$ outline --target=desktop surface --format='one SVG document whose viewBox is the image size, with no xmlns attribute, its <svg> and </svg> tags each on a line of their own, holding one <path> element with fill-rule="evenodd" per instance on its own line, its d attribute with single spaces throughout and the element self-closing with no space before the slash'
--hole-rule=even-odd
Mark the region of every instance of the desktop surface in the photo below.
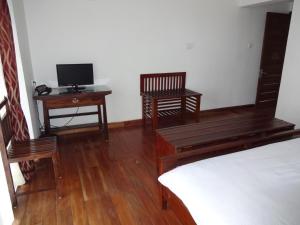
<svg viewBox="0 0 300 225">
<path fill-rule="evenodd" d="M 112 93 L 111 89 L 107 86 L 103 85 L 94 85 L 92 86 L 85 86 L 83 90 L 81 87 L 78 91 L 76 91 L 69 87 L 52 88 L 52 92 L 47 95 L 40 95 L 42 96 L 37 95 L 37 93 L 34 94 L 33 98 L 37 100 L 42 99 L 54 97 L 72 95 L 82 95 L 96 93 L 102 93 L 103 95 L 107 95 Z"/>
</svg>

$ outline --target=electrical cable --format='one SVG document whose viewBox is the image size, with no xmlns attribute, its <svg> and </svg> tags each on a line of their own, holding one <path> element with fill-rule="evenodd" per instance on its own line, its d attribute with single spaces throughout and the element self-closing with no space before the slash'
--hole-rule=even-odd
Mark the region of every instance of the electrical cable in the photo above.
<svg viewBox="0 0 300 225">
<path fill-rule="evenodd" d="M 69 124 L 69 122 L 70 124 L 72 120 L 73 120 L 75 116 L 73 116 L 69 119 L 70 120 L 66 122 L 62 127 L 68 126 Z M 78 114 L 79 108 L 78 106 L 77 109 L 75 113 L 76 114 Z"/>
<path fill-rule="evenodd" d="M 59 126 L 51 125 L 51 128 L 61 128 L 69 125 L 73 120 L 75 116 L 72 116 L 63 126 Z M 42 124 L 40 119 L 38 114 L 38 118 L 40 130 L 44 130 L 45 128 L 43 124 Z M 79 110 L 79 108 L 78 106 L 74 114 L 78 114 Z M 39 105 L 39 104 L 37 101 L 36 105 L 37 103 L 37 109 Z"/>
<path fill-rule="evenodd" d="M 37 115 L 39 124 L 40 131 L 44 130 L 44 126 L 41 122 L 39 115 L 38 113 L 38 117 Z M 39 107 L 39 102 L 38 101 L 34 101 L 36 102 L 37 112 Z"/>
</svg>

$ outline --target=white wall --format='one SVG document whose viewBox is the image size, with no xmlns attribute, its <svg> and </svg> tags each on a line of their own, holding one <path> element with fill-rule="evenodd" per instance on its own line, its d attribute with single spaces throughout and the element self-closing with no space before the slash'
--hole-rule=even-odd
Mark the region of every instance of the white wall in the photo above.
<svg viewBox="0 0 300 225">
<path fill-rule="evenodd" d="M 29 41 L 32 58 L 34 79 L 40 83 L 57 84 L 55 64 L 60 63 L 70 63 L 93 62 L 94 66 L 96 79 L 108 79 L 113 92 L 108 98 L 108 121 L 120 121 L 141 118 L 141 106 L 139 94 L 139 73 L 187 71 L 187 87 L 203 93 L 202 109 L 206 109 L 236 105 L 254 103 L 258 74 L 266 11 L 288 11 L 290 5 L 286 4 L 249 8 L 239 8 L 235 0 L 222 1 L 218 0 L 129 0 L 125 1 L 105 0 L 25 0 L 24 5 L 29 37 Z M 90 120 L 82 118 L 77 118 L 75 122 Z M 248 48 L 249 43 L 253 48 Z"/>
<path fill-rule="evenodd" d="M 281 84 L 278 103 L 277 108 L 276 117 L 292 122 L 296 124 L 299 129 L 300 125 L 300 103 L 299 99 L 300 93 L 300 66 L 299 62 L 300 56 L 300 4 L 299 0 L 294 2 L 294 4 L 290 29 L 285 59 Z"/>
<path fill-rule="evenodd" d="M 37 138 L 40 134 L 39 129 L 38 116 L 37 109 L 35 103 L 32 98 L 33 88 L 32 82 L 33 80 L 33 74 L 32 67 L 31 58 L 28 39 L 27 28 L 24 11 L 23 1 L 15 1 L 9 0 L 10 12 L 12 21 L 12 25 L 14 34 L 14 40 L 16 52 L 16 57 L 17 63 L 20 92 L 22 108 L 24 112 L 28 126 L 31 138 Z"/>
</svg>

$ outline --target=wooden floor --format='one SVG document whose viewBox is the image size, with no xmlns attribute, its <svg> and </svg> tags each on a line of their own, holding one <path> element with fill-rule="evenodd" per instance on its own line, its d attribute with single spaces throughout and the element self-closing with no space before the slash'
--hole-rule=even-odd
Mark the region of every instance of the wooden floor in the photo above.
<svg viewBox="0 0 300 225">
<path fill-rule="evenodd" d="M 110 130 L 110 142 L 106 142 L 96 133 L 69 135 L 59 137 L 59 147 L 61 152 L 62 162 L 63 178 L 61 186 L 64 197 L 60 200 L 56 200 L 55 190 L 46 191 L 20 196 L 18 208 L 14 209 L 15 217 L 15 224 L 28 225 L 129 225 L 141 224 L 146 225 L 181 225 L 176 216 L 171 210 L 162 211 L 160 206 L 155 161 L 155 137 L 149 128 L 145 130 L 139 127 L 134 128 L 116 129 Z M 50 161 L 41 161 L 38 165 L 37 174 L 34 180 L 27 188 L 32 190 L 53 186 L 53 173 Z M 222 117 L 227 118 L 253 113 L 251 109 L 241 109 L 201 114 L 201 120 L 211 120 Z"/>
</svg>

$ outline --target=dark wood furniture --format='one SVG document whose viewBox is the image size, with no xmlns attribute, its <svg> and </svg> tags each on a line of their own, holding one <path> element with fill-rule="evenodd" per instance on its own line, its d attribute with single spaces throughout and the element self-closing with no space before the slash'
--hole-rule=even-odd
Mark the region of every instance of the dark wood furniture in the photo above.
<svg viewBox="0 0 300 225">
<path fill-rule="evenodd" d="M 107 114 L 106 109 L 106 103 L 105 96 L 111 94 L 112 92 L 108 87 L 104 86 L 90 86 L 85 89 L 78 92 L 72 92 L 72 90 L 67 88 L 54 88 L 49 95 L 44 95 L 40 96 L 36 95 L 32 98 L 42 101 L 43 105 L 44 124 L 45 128 L 45 134 L 48 135 L 52 132 L 50 121 L 51 119 L 55 119 L 68 117 L 72 117 L 93 115 L 98 114 L 98 119 L 99 129 L 103 131 L 105 140 L 108 140 L 109 136 L 108 135 Z M 49 115 L 49 111 L 52 109 L 68 108 L 75 107 L 82 107 L 84 106 L 97 106 L 97 111 L 89 112 L 68 114 L 56 115 Z"/>
<path fill-rule="evenodd" d="M 206 122 L 202 122 L 191 124 L 166 128 L 157 130 L 157 156 L 159 157 L 171 154 L 188 151 L 197 148 L 205 146 L 205 147 L 243 138 L 255 136 L 265 136 L 270 134 L 294 129 L 295 125 L 266 115 L 251 115 L 249 116 L 245 116 L 228 119 L 215 120 Z"/>
<path fill-rule="evenodd" d="M 300 130 L 294 130 L 294 125 L 284 121 L 268 117 L 245 116 L 233 119 L 219 120 L 218 121 L 206 122 L 157 130 L 157 156 L 158 174 L 160 175 L 180 165 L 208 158 L 235 152 L 271 143 L 285 140 L 300 136 Z M 163 209 L 170 207 L 184 224 L 189 225 L 195 224 L 194 220 L 181 200 L 166 187 L 161 185 L 161 200 Z"/>
<path fill-rule="evenodd" d="M 194 118 L 198 122 L 200 107 L 200 99 L 202 94 L 189 90 L 185 88 L 186 74 L 185 72 L 178 72 L 174 73 L 168 73 L 146 74 L 140 74 L 140 94 L 142 97 L 142 114 L 144 126 L 146 125 L 146 120 L 151 118 L 152 122 L 152 127 L 154 130 L 158 128 L 158 120 L 162 118 L 176 115 L 181 114 L 181 118 L 183 121 L 186 114 L 193 114 Z"/>
<path fill-rule="evenodd" d="M 57 146 L 57 141 L 56 137 L 49 137 L 31 140 L 19 142 L 16 142 L 13 137 L 13 132 L 11 128 L 10 114 L 7 99 L 5 98 L 0 104 L 0 110 L 1 112 L 5 110 L 4 116 L 0 120 L 0 145 L 1 155 L 4 167 L 7 182 L 11 200 L 13 206 L 17 206 L 17 197 L 13 183 L 13 180 L 10 168 L 10 163 L 14 163 L 24 161 L 33 160 L 37 160 L 45 158 L 51 158 L 53 165 L 55 178 L 57 193 L 58 197 L 61 198 L 61 194 L 59 190 L 58 183 L 58 179 L 61 178 L 60 171 L 59 158 L 59 154 Z"/>
</svg>

